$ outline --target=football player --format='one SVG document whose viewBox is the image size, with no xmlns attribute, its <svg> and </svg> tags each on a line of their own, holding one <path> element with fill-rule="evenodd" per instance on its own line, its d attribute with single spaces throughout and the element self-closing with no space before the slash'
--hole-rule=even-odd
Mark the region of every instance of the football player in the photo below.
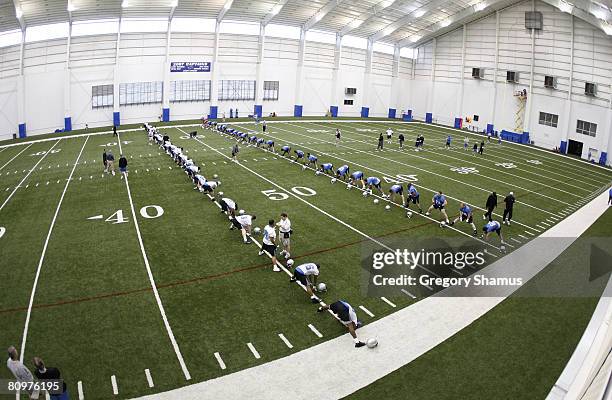
<svg viewBox="0 0 612 400">
<path fill-rule="evenodd" d="M 357 348 L 365 346 L 365 343 L 360 341 L 357 337 L 355 330 L 362 326 L 362 322 L 358 320 L 354 309 L 349 303 L 343 300 L 339 300 L 329 305 L 322 306 L 318 308 L 317 312 L 322 312 L 330 309 L 338 318 L 342 324 L 346 326 L 355 343 L 355 347 Z"/>
<path fill-rule="evenodd" d="M 447 205 L 447 200 L 445 196 L 443 195 L 442 191 L 439 191 L 432 199 L 432 204 L 429 208 L 425 215 L 429 216 L 432 209 L 436 209 L 440 211 L 444 217 L 447 224 L 449 223 L 449 219 L 447 214 L 445 210 L 445 208 Z"/>
<path fill-rule="evenodd" d="M 321 301 L 318 297 L 314 295 L 313 289 L 316 290 L 316 284 L 320 271 L 320 265 L 313 263 L 306 263 L 298 266 L 294 269 L 293 275 L 290 279 L 290 283 L 291 282 L 299 281 L 302 285 L 304 285 L 307 291 L 310 296 L 311 302 L 315 304 Z"/>
</svg>

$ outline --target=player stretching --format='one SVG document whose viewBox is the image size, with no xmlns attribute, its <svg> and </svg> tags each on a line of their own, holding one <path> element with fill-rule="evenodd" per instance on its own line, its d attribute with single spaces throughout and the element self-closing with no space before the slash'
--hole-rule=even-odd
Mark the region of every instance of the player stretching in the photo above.
<svg viewBox="0 0 612 400">
<path fill-rule="evenodd" d="M 291 150 L 291 147 L 286 145 L 281 147 L 281 152 L 280 152 L 282 156 L 288 156 Z"/>
<path fill-rule="evenodd" d="M 459 221 L 464 222 L 471 225 L 471 226 L 473 230 L 473 235 L 476 236 L 477 234 L 477 230 L 475 225 L 473 222 L 473 216 L 471 207 L 464 203 L 461 203 L 459 210 L 460 214 L 456 219 L 449 224 L 449 225 L 453 225 L 457 222 Z"/>
<path fill-rule="evenodd" d="M 488 221 L 482 229 L 484 234 L 480 236 L 487 242 L 489 237 L 493 232 L 497 233 L 497 234 L 500 239 L 500 245 L 501 243 L 500 249 L 502 252 L 505 251 L 505 244 L 501 230 L 501 224 L 497 221 Z"/>
<path fill-rule="evenodd" d="M 341 178 L 345 182 L 349 173 L 349 166 L 347 165 L 342 165 L 341 167 L 336 170 L 336 176 L 337 178 Z"/>
<path fill-rule="evenodd" d="M 276 247 L 276 243 L 277 237 L 275 227 L 275 221 L 272 219 L 270 219 L 268 225 L 264 229 L 263 235 L 262 246 L 261 250 L 259 251 L 259 255 L 263 255 L 265 250 L 272 258 L 273 270 L 275 272 L 280 272 L 281 270 L 277 264 L 277 260 L 275 255 Z"/>
<path fill-rule="evenodd" d="M 306 288 L 307 292 L 310 296 L 311 302 L 315 304 L 319 303 L 321 301 L 318 297 L 314 295 L 313 290 L 314 288 L 316 291 L 316 284 L 320 271 L 320 265 L 313 263 L 306 263 L 295 267 L 293 275 L 290 279 L 290 282 L 294 282 L 298 281 Z"/>
<path fill-rule="evenodd" d="M 294 150 L 296 157 L 295 161 L 303 160 L 304 158 L 304 152 L 300 150 Z"/>
<path fill-rule="evenodd" d="M 273 152 L 274 154 L 275 150 L 275 144 L 273 140 L 269 140 L 266 142 L 267 148 L 267 150 Z"/>
<path fill-rule="evenodd" d="M 355 347 L 358 348 L 366 345 L 358 339 L 355 330 L 362 326 L 362 323 L 358 320 L 354 309 L 347 301 L 340 300 L 328 305 L 319 307 L 317 312 L 322 312 L 330 309 L 338 318 L 342 324 L 346 326 L 355 343 Z"/>
<path fill-rule="evenodd" d="M 321 163 L 320 170 L 321 172 L 327 175 L 328 174 L 333 176 L 333 164 L 331 163 L 323 163 L 322 165 Z"/>
<path fill-rule="evenodd" d="M 306 165 L 311 166 L 316 169 L 318 160 L 317 156 L 313 155 L 314 154 L 307 153 L 308 164 L 307 162 L 307 165 L 305 161 L 304 165 Z"/>
<path fill-rule="evenodd" d="M 422 213 L 422 209 L 420 205 L 420 195 L 415 186 L 411 183 L 409 183 L 408 185 L 407 194 L 408 192 L 408 197 L 406 203 L 406 208 L 409 209 L 409 207 L 410 203 L 414 204 L 418 207 L 419 211 L 419 213 Z"/>
<path fill-rule="evenodd" d="M 366 181 L 366 186 L 367 184 L 369 194 L 373 193 L 372 188 L 376 188 L 383 198 L 387 198 L 386 197 L 382 190 L 381 184 L 381 180 L 377 177 L 368 177 Z"/>
<path fill-rule="evenodd" d="M 357 171 L 353 173 L 352 173 L 350 178 L 349 179 L 349 187 L 352 185 L 356 185 L 355 181 L 356 182 L 360 182 L 362 187 L 360 188 L 365 189 L 364 173 L 361 171 Z"/>
<path fill-rule="evenodd" d="M 403 192 L 403 186 L 400 184 L 393 184 L 389 190 L 389 194 L 388 198 L 390 198 L 392 202 L 393 201 L 394 201 L 396 196 L 400 196 L 401 198 L 401 204 L 403 205 L 405 202 L 405 198 Z"/>
<path fill-rule="evenodd" d="M 256 215 L 250 215 L 244 214 L 231 218 L 232 226 L 229 228 L 232 230 L 235 228 L 240 229 L 243 239 L 243 243 L 247 244 L 251 243 L 250 234 L 251 236 L 251 231 L 252 221 L 256 219 Z"/>
<path fill-rule="evenodd" d="M 447 200 L 445 196 L 443 195 L 442 191 L 439 191 L 432 199 L 432 204 L 429 208 L 425 215 L 429 216 L 432 209 L 435 209 L 440 210 L 441 214 L 444 216 L 446 224 L 450 223 L 449 222 L 449 219 L 445 210 L 445 208 L 447 205 Z"/>
</svg>

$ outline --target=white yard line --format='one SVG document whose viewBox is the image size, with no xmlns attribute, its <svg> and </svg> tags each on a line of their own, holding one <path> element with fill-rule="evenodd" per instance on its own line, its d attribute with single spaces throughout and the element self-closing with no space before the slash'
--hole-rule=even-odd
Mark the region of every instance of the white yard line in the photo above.
<svg viewBox="0 0 612 400">
<path fill-rule="evenodd" d="M 113 393 L 114 395 L 118 395 L 118 386 L 117 382 L 116 377 L 117 376 L 113 375 L 111 377 L 111 382 Z"/>
<path fill-rule="evenodd" d="M 290 342 L 284 335 L 285 334 L 279 333 L 278 335 L 279 337 L 285 344 L 290 350 L 291 348 L 292 350 L 293 346 Z"/>
<path fill-rule="evenodd" d="M 0 167 L 0 171 L 9 164 L 15 159 L 19 156 L 31 146 L 33 144 L 31 144 L 27 146 L 18 153 L 3 165 Z M 1 151 L 3 151 L 7 148 L 5 148 Z"/>
<path fill-rule="evenodd" d="M 149 369 L 146 369 L 144 370 L 146 378 L 148 385 L 149 388 L 153 388 L 154 387 L 154 383 Z"/>
<path fill-rule="evenodd" d="M 260 355 L 251 342 L 247 343 L 247 346 L 252 353 L 253 355 L 256 359 L 260 359 L 261 357 Z"/>
<path fill-rule="evenodd" d="M 20 350 L 20 359 L 22 363 L 26 352 L 26 346 L 29 326 L 32 310 L 34 300 L 40 275 L 48 246 L 51 235 L 67 190 L 79 160 L 88 141 L 87 137 L 77 157 L 76 161 L 70 173 L 68 180 L 67 180 L 61 195 L 49 227 L 38 264 L 34 279 L 27 310 Z M 45 155 L 49 154 L 49 150 Z M 35 167 L 29 172 L 31 173 Z M 58 141 L 51 149 L 59 142 Z"/>
<path fill-rule="evenodd" d="M 308 324 L 308 327 L 317 337 L 322 338 L 323 336 L 316 328 L 314 325 L 310 324 Z"/>
<path fill-rule="evenodd" d="M 416 299 L 416 296 L 411 293 L 405 289 L 401 289 L 401 293 L 402 292 L 407 295 L 413 299 Z"/>
<path fill-rule="evenodd" d="M 530 240 L 529 239 L 528 237 L 521 234 L 518 234 L 518 236 L 526 240 Z"/>
<path fill-rule="evenodd" d="M 164 324 L 168 335 L 186 380 L 192 379 L 185 363 L 181 352 L 170 325 L 155 282 L 143 242 L 131 193 L 128 177 L 126 176 L 124 181 L 125 181 L 130 207 L 139 244 L 144 263 L 152 290 L 155 298 Z M 117 141 L 119 145 L 120 154 L 123 154 L 121 144 L 120 136 L 118 133 Z"/>
<path fill-rule="evenodd" d="M 78 399 L 80 400 L 84 400 L 84 395 L 82 381 L 78 381 L 77 383 Z"/>
<path fill-rule="evenodd" d="M 221 357 L 220 353 L 219 352 L 215 352 L 214 355 L 221 369 L 224 370 L 226 369 L 226 365 Z"/>
<path fill-rule="evenodd" d="M 5 200 L 0 207 L 0 212 L 9 201 L 21 185 L 30 175 L 50 152 L 59 142 L 59 139 L 51 148 L 46 151 L 46 152 L 38 161 L 29 171 L 24 177 L 17 185 Z M 74 167 L 73 170 L 74 172 Z"/>
<path fill-rule="evenodd" d="M 385 297 L 381 297 L 381 300 L 388 304 L 390 306 L 394 308 L 396 308 L 396 305 L 390 301 Z"/>
<path fill-rule="evenodd" d="M 374 317 L 374 314 L 365 307 L 362 305 L 360 305 L 359 308 L 365 313 L 369 316 L 372 317 Z"/>
</svg>

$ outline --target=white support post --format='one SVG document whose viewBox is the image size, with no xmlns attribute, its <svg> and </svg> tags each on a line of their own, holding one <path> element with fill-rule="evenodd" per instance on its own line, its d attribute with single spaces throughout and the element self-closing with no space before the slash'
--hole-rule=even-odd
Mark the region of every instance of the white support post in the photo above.
<svg viewBox="0 0 612 400">
<path fill-rule="evenodd" d="M 400 112 L 398 105 L 400 104 L 399 97 L 400 89 L 401 91 L 400 84 L 399 75 L 400 53 L 401 49 L 399 45 L 395 43 L 394 49 L 392 71 L 392 83 L 391 88 L 390 108 L 395 108 L 396 112 Z"/>
<path fill-rule="evenodd" d="M 119 25 L 119 29 L 117 34 L 116 47 L 116 53 L 114 69 L 113 76 L 114 87 L 113 94 L 113 112 L 120 112 L 120 98 L 119 94 L 120 80 L 120 69 L 119 65 L 120 53 L 120 44 L 121 28 L 122 22 L 120 18 Z"/>
<path fill-rule="evenodd" d="M 20 55 L 19 74 L 17 82 L 17 97 L 18 105 L 17 109 L 18 115 L 18 125 L 26 124 L 25 111 L 25 88 L 24 65 L 25 41 L 25 29 L 22 29 L 22 36 L 20 48 Z"/>
<path fill-rule="evenodd" d="M 163 76 L 163 86 L 162 88 L 163 92 L 162 97 L 163 101 L 162 106 L 163 109 L 169 109 L 170 107 L 170 58 L 169 56 L 171 43 L 171 23 L 173 19 L 169 18 L 167 28 L 167 38 L 165 54 L 165 58 Z"/>
<path fill-rule="evenodd" d="M 300 34 L 300 39 L 298 53 L 298 61 L 296 77 L 295 92 L 295 105 L 302 105 L 303 77 L 303 69 L 305 49 L 306 40 L 305 39 L 306 34 L 306 30 L 302 28 Z"/>
<path fill-rule="evenodd" d="M 263 96 L 264 88 L 263 67 L 265 44 L 265 25 L 260 24 L 260 30 L 258 44 L 258 49 L 256 71 L 256 105 L 263 105 Z"/>
<path fill-rule="evenodd" d="M 523 128 L 523 132 L 530 132 L 531 118 L 531 111 L 533 100 L 533 86 L 534 78 L 535 56 L 535 29 L 531 29 L 531 50 L 530 71 L 529 90 L 526 102 L 525 108 L 525 114 Z M 535 0 L 532 0 L 532 11 L 535 11 Z M 522 133 L 521 131 L 516 133 Z"/>
<path fill-rule="evenodd" d="M 219 78 L 218 69 L 218 57 L 219 47 L 220 27 L 221 23 L 217 20 L 215 28 L 215 32 L 213 52 L 213 56 L 211 70 L 212 70 L 211 77 L 211 105 L 216 106 L 218 102 L 218 82 Z M 222 114 L 221 110 L 218 110 L 220 116 Z"/>
<path fill-rule="evenodd" d="M 560 141 L 564 141 L 567 143 L 569 135 L 570 130 L 572 127 L 571 119 L 572 107 L 573 77 L 574 72 L 574 45 L 574 30 L 574 16 L 570 14 L 571 21 L 570 52 L 569 82 L 567 97 L 565 101 L 564 112 L 564 118 L 563 125 L 565 129 L 562 129 L 561 132 Z"/>
<path fill-rule="evenodd" d="M 70 20 L 69 25 L 69 29 L 68 33 L 66 51 L 66 55 L 64 79 L 64 108 L 65 128 L 68 128 L 66 118 L 71 118 L 71 81 L 70 58 L 71 41 L 72 27 L 72 23 Z"/>
<path fill-rule="evenodd" d="M 339 74 L 341 58 L 342 44 L 342 37 L 340 34 L 336 34 L 336 41 L 334 51 L 334 67 L 332 73 L 332 81 L 331 90 L 330 105 L 338 106 L 339 102 L 339 92 L 338 88 L 339 82 Z"/>
<path fill-rule="evenodd" d="M 367 44 L 366 56 L 365 65 L 365 72 L 364 74 L 362 102 L 361 101 L 362 106 L 368 107 L 372 106 L 369 103 L 370 99 L 371 85 L 371 75 L 372 67 L 373 51 L 373 47 L 374 43 L 372 39 L 368 39 Z"/>
<path fill-rule="evenodd" d="M 461 59 L 460 82 L 460 86 L 459 95 L 457 99 L 456 112 L 457 110 L 455 117 L 459 117 L 463 118 L 463 109 L 464 89 L 465 81 L 464 77 L 465 73 L 465 64 L 466 56 L 465 58 L 466 51 L 467 29 L 467 25 L 463 23 L 462 32 L 462 40 Z"/>
<path fill-rule="evenodd" d="M 432 41 L 432 58 L 430 78 L 430 94 L 428 97 L 428 106 L 426 112 L 431 112 L 433 116 L 434 101 L 435 91 L 435 79 L 436 57 L 437 40 L 435 37 Z"/>
<path fill-rule="evenodd" d="M 491 123 L 495 125 L 496 116 L 498 87 L 499 61 L 499 36 L 500 16 L 500 12 L 496 11 L 495 15 L 496 17 L 495 40 L 495 52 L 493 82 L 493 92 L 491 116 Z"/>
</svg>

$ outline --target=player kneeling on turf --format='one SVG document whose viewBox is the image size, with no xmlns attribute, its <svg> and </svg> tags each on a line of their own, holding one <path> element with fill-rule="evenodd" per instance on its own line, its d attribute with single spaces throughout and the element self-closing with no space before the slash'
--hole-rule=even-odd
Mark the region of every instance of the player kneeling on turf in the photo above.
<svg viewBox="0 0 612 400">
<path fill-rule="evenodd" d="M 268 151 L 275 152 L 275 145 L 273 140 L 268 140 L 266 141 L 267 149 Z"/>
<path fill-rule="evenodd" d="M 290 282 L 298 281 L 305 286 L 307 291 L 310 296 L 312 303 L 318 303 L 321 301 L 318 297 L 314 295 L 313 289 L 316 290 L 316 284 L 320 271 L 320 265 L 313 263 L 305 263 L 297 266 L 294 270 L 293 276 L 290 278 Z"/>
<path fill-rule="evenodd" d="M 348 183 L 351 185 L 355 185 L 355 182 L 360 182 L 362 187 L 360 188 L 365 189 L 364 173 L 361 171 L 357 171 L 353 173 L 352 173 Z"/>
<path fill-rule="evenodd" d="M 226 214 L 231 216 L 235 216 L 235 213 L 237 205 L 234 201 L 228 198 L 221 198 L 219 202 L 219 203 L 221 207 L 221 213 L 226 213 Z M 222 195 L 221 191 L 218 195 Z"/>
<path fill-rule="evenodd" d="M 481 237 L 486 241 L 487 241 L 491 233 L 496 232 L 499 238 L 500 238 L 500 242 L 501 246 L 500 249 L 501 251 L 505 251 L 505 244 L 502 233 L 501 232 L 501 224 L 497 221 L 488 221 L 490 222 L 486 223 L 482 230 L 483 230 L 483 234 Z"/>
<path fill-rule="evenodd" d="M 432 209 L 437 209 L 441 212 L 445 219 L 445 223 L 447 224 L 449 223 L 449 219 L 447 214 L 445 210 L 445 208 L 447 205 L 447 200 L 445 196 L 443 195 L 442 191 L 439 191 L 432 199 L 432 204 L 429 208 L 425 215 L 429 216 Z"/>
<path fill-rule="evenodd" d="M 286 145 L 281 147 L 281 155 L 284 156 L 288 156 L 291 150 L 291 147 Z"/>
<path fill-rule="evenodd" d="M 403 189 L 402 185 L 398 184 L 393 184 L 395 185 L 392 185 L 389 191 L 389 196 L 392 202 L 393 201 L 394 201 L 396 196 L 400 196 L 402 200 L 400 204 L 404 204 L 405 202 L 405 198 L 403 193 Z"/>
<path fill-rule="evenodd" d="M 300 150 L 294 150 L 295 156 L 296 154 L 296 158 L 295 160 L 296 162 L 302 159 L 304 159 L 304 152 Z"/>
<path fill-rule="evenodd" d="M 405 207 L 409 209 L 410 202 L 411 203 L 416 205 L 419 209 L 419 213 L 422 213 L 422 209 L 420 206 L 420 195 L 415 186 L 411 183 L 409 183 L 407 188 L 408 196 Z"/>
<path fill-rule="evenodd" d="M 242 214 L 244 215 L 239 215 L 232 218 L 231 222 L 232 222 L 230 229 L 236 228 L 241 230 L 241 232 L 243 239 L 243 243 L 247 244 L 251 243 L 250 235 L 251 235 L 252 220 L 256 220 L 256 215 L 252 215 Z"/>
<path fill-rule="evenodd" d="M 453 225 L 457 222 L 459 221 L 464 222 L 471 225 L 475 237 L 477 234 L 477 230 L 475 225 L 473 222 L 473 215 L 471 207 L 464 203 L 461 203 L 459 211 L 460 213 L 459 217 L 458 217 L 448 225 Z"/>
<path fill-rule="evenodd" d="M 322 163 L 320 167 L 321 172 L 325 173 L 323 174 L 328 174 L 328 173 L 333 176 L 333 164 L 331 163 Z"/>
<path fill-rule="evenodd" d="M 336 170 L 336 176 L 337 178 L 341 178 L 345 182 L 349 173 L 349 166 L 347 165 L 342 165 L 341 167 Z"/>
<path fill-rule="evenodd" d="M 355 343 L 355 347 L 357 348 L 365 346 L 365 343 L 360 341 L 357 337 L 355 330 L 362 326 L 362 323 L 358 320 L 354 309 L 347 301 L 340 300 L 328 305 L 319 307 L 317 312 L 322 312 L 330 309 L 339 319 L 342 324 L 346 326 Z"/>
<path fill-rule="evenodd" d="M 366 185 L 368 186 L 369 192 L 371 195 L 373 187 L 374 188 L 376 188 L 383 198 L 387 197 L 384 194 L 382 190 L 381 184 L 381 180 L 377 177 L 368 177 L 366 181 Z"/>
<path fill-rule="evenodd" d="M 314 155 L 309 153 L 307 155 L 308 162 L 307 165 L 310 166 L 311 166 L 316 169 L 317 167 L 318 158 Z M 305 164 L 306 166 L 306 163 Z"/>
</svg>

